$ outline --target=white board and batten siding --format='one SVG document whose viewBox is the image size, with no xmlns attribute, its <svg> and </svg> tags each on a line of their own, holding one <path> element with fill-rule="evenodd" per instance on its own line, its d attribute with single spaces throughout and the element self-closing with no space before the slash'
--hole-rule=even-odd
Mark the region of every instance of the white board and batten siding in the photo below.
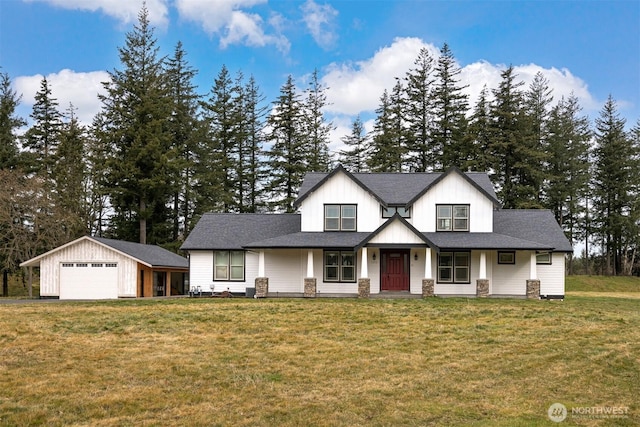
<svg viewBox="0 0 640 427">
<path fill-rule="evenodd" d="M 213 284 L 215 292 L 220 292 L 225 291 L 228 287 L 230 292 L 235 293 L 244 293 L 247 287 L 254 287 L 258 271 L 258 254 L 255 252 L 245 252 L 245 281 L 213 281 L 214 273 L 213 250 L 191 250 L 189 253 L 190 286 L 199 286 L 203 292 L 210 292 Z"/>
<path fill-rule="evenodd" d="M 300 206 L 301 218 L 301 232 L 324 232 L 324 204 L 357 204 L 357 231 L 364 232 L 374 231 L 381 225 L 381 212 L 380 203 L 370 194 L 343 173 L 338 173 L 333 176 L 323 185 L 307 197 Z"/>
<path fill-rule="evenodd" d="M 469 204 L 469 222 L 470 232 L 493 232 L 493 203 L 486 196 L 458 174 L 452 173 L 447 176 L 428 191 L 418 200 L 413 204 L 411 224 L 417 229 L 423 232 L 436 232 L 436 204 Z"/>
<path fill-rule="evenodd" d="M 60 292 L 61 275 L 65 280 L 74 279 L 78 275 L 82 275 L 82 271 L 78 270 L 74 272 L 61 272 L 62 264 L 74 264 L 74 268 L 81 268 L 75 264 L 88 264 L 87 268 L 92 268 L 90 264 L 103 264 L 103 269 L 105 264 L 117 264 L 117 293 L 116 297 L 136 297 L 137 275 L 137 262 L 89 239 L 85 239 L 56 251 L 40 260 L 40 296 L 65 298 Z"/>
<path fill-rule="evenodd" d="M 552 264 L 548 265 L 540 264 L 537 265 L 537 270 L 538 278 L 540 281 L 540 296 L 551 295 L 556 296 L 565 295 L 565 253 L 552 253 Z"/>
</svg>

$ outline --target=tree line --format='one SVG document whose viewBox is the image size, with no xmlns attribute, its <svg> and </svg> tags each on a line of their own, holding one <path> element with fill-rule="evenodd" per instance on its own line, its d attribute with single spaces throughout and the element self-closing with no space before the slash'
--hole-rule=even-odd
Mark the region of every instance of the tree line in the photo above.
<svg viewBox="0 0 640 427">
<path fill-rule="evenodd" d="M 447 43 L 436 58 L 423 48 L 405 75 L 397 77 L 395 86 L 381 95 L 373 131 L 367 133 L 360 117 L 355 119 L 339 153 L 329 152 L 329 136 L 334 127 L 322 114 L 328 103 L 325 88 L 315 70 L 303 89 L 289 75 L 275 100 L 268 104 L 255 79 L 239 71 L 234 75 L 223 65 L 206 94 L 199 94 L 193 81 L 198 72 L 189 63 L 181 42 L 177 44 L 170 56 L 162 56 L 144 7 L 119 52 L 120 67 L 112 70 L 100 96 L 101 109 L 89 127 L 78 122 L 73 104 L 62 112 L 46 78 L 42 80 L 30 117 L 32 125 L 20 135 L 26 121 L 15 114 L 21 98 L 12 88 L 10 76 L 0 72 L 0 237 L 3 243 L 0 256 L 4 271 L 14 271 L 20 262 L 84 234 L 159 244 L 175 250 L 203 212 L 290 212 L 305 173 L 310 171 L 327 172 L 339 162 L 352 172 L 438 172 L 454 166 L 464 170 L 488 171 L 504 208 L 550 208 L 572 243 L 587 241 L 586 257 L 598 247 L 597 271 L 606 274 L 632 274 L 640 241 L 640 120 L 628 133 L 611 96 L 593 125 L 583 113 L 575 95 L 554 101 L 549 83 L 540 72 L 526 89 L 511 67 L 503 71 L 497 88 L 484 88 L 473 108 L 459 78 L 460 70 Z"/>
</svg>

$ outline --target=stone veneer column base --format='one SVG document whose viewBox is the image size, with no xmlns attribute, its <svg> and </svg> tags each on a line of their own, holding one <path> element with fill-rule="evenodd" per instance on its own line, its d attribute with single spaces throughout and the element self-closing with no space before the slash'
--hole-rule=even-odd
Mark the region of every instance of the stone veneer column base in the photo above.
<svg viewBox="0 0 640 427">
<path fill-rule="evenodd" d="M 316 296 L 316 278 L 305 278 L 304 281 L 304 297 L 307 298 L 315 298 Z"/>
<path fill-rule="evenodd" d="M 540 297 L 540 280 L 535 279 L 537 280 L 527 280 L 526 283 L 526 291 L 527 299 L 539 299 Z"/>
<path fill-rule="evenodd" d="M 487 279 L 477 279 L 476 284 L 476 296 L 479 297 L 487 297 L 489 294 L 489 280 Z"/>
<path fill-rule="evenodd" d="M 258 298 L 266 298 L 268 293 L 269 283 L 269 279 L 266 277 L 257 277 L 255 280 L 255 286 L 256 290 L 255 297 Z"/>
<path fill-rule="evenodd" d="M 422 297 L 425 298 L 434 296 L 434 279 L 423 279 L 422 282 Z"/>
<path fill-rule="evenodd" d="M 358 297 L 361 298 L 369 298 L 370 294 L 370 279 L 368 278 L 362 278 L 358 280 Z"/>
</svg>

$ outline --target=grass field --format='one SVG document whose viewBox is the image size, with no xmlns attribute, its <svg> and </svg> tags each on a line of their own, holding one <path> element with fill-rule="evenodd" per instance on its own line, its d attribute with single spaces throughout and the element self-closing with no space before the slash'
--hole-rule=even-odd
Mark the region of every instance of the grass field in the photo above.
<svg viewBox="0 0 640 427">
<path fill-rule="evenodd" d="M 570 413 L 562 425 L 638 425 L 640 420 L 640 303 L 637 299 L 594 296 L 570 296 L 564 301 L 537 301 L 498 299 L 359 300 L 355 299 L 185 299 L 139 300 L 86 303 L 33 303 L 0 305 L 0 425 L 168 425 L 325 426 L 414 425 L 529 426 L 558 425 L 548 420 L 547 409 L 556 401 L 565 405 Z M 625 418 L 615 420 L 571 414 L 572 408 L 626 408 Z"/>
</svg>

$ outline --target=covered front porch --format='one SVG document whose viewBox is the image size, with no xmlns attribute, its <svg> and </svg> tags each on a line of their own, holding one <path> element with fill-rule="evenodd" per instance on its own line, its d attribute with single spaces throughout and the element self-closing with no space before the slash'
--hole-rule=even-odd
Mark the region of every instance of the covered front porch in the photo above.
<svg viewBox="0 0 640 427">
<path fill-rule="evenodd" d="M 540 298 L 540 288 L 536 251 L 512 251 L 514 259 L 513 264 L 503 265 L 500 261 L 500 250 L 458 250 L 435 248 L 423 245 L 415 246 L 388 246 L 371 244 L 355 248 L 301 249 L 280 258 L 277 250 L 256 250 L 258 263 L 257 274 L 255 279 L 256 297 L 279 296 L 330 297 L 338 296 L 355 297 L 412 296 L 419 297 L 442 296 L 457 296 L 476 297 L 503 296 Z M 291 283 L 285 289 L 276 277 L 280 269 L 270 263 L 291 266 L 298 264 L 298 285 Z M 292 255 L 299 259 L 295 261 Z"/>
</svg>

